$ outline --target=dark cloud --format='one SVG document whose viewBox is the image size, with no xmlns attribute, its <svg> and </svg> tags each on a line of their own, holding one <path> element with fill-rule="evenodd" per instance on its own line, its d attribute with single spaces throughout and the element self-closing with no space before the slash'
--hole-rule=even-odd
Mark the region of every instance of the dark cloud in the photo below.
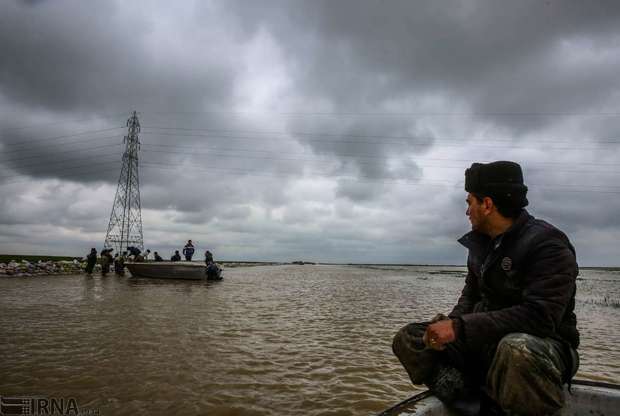
<svg viewBox="0 0 620 416">
<path fill-rule="evenodd" d="M 145 105 L 181 111 L 190 111 L 204 108 L 206 100 L 227 105 L 232 82 L 229 60 L 209 53 L 211 48 L 205 46 L 207 34 L 200 32 L 196 38 L 174 41 L 171 33 L 158 40 L 154 20 L 142 14 L 135 14 L 125 6 L 112 2 L 99 2 L 93 5 L 77 1 L 48 2 L 33 8 L 9 1 L 4 4 L 0 27 L 0 54 L 11 59 L 3 59 L 0 65 L 0 90 L 5 97 L 18 104 L 60 112 L 65 111 L 81 112 L 126 109 Z"/>
<path fill-rule="evenodd" d="M 249 35 L 266 27 L 280 40 L 288 56 L 295 61 L 297 87 L 307 96 L 317 96 L 346 111 L 380 111 L 382 102 L 403 99 L 411 101 L 409 108 L 413 113 L 427 111 L 420 103 L 427 96 L 443 96 L 457 104 L 466 104 L 465 112 L 482 113 L 487 120 L 521 131 L 555 121 L 544 114 L 589 112 L 590 105 L 604 103 L 618 87 L 618 79 L 613 69 L 617 59 L 617 28 L 620 24 L 620 6 L 611 1 L 591 5 L 579 2 L 543 2 L 531 1 L 500 4 L 491 1 L 428 3 L 401 1 L 386 3 L 371 1 L 356 2 L 353 8 L 349 2 L 295 2 L 283 1 L 252 7 L 241 1 L 230 13 L 241 20 Z M 439 112 L 460 113 L 462 109 L 448 106 Z M 591 53 L 592 47 L 602 52 L 600 57 Z"/>
</svg>

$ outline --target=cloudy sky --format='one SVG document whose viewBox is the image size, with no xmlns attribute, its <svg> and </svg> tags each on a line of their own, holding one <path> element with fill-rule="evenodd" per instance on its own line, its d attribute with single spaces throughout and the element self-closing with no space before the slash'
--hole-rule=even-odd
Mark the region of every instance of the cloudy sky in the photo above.
<svg viewBox="0 0 620 416">
<path fill-rule="evenodd" d="M 191 237 L 201 252 L 209 247 L 218 259 L 245 260 L 464 264 L 466 251 L 454 240 L 468 231 L 462 171 L 474 161 L 513 160 L 521 162 L 530 192 L 530 212 L 562 228 L 574 242 L 581 265 L 620 265 L 620 166 L 620 4 L 612 1 L 465 1 L 250 1 L 27 1 L 5 0 L 0 7 L 0 253 L 79 255 L 103 244 L 119 176 L 127 118 L 135 109 L 141 122 L 140 186 L 145 246 L 167 255 Z"/>
</svg>

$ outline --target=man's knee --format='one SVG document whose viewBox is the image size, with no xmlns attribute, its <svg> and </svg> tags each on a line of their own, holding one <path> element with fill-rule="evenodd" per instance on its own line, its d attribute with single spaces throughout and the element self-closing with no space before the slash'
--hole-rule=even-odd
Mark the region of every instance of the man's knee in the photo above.
<svg viewBox="0 0 620 416">
<path fill-rule="evenodd" d="M 487 385 L 490 395 L 505 409 L 521 413 L 527 410 L 526 414 L 541 414 L 552 413 L 563 405 L 562 375 L 563 366 L 557 342 L 522 333 L 514 333 L 506 336 L 499 343 L 490 369 L 487 375 Z"/>
<path fill-rule="evenodd" d="M 410 323 L 401 328 L 394 337 L 392 345 L 393 351 L 396 356 L 400 358 L 404 355 L 409 355 L 416 352 L 421 352 L 426 348 L 422 338 L 424 334 L 426 325 L 417 323 Z"/>
<path fill-rule="evenodd" d="M 433 351 L 426 348 L 422 339 L 425 330 L 426 324 L 413 323 L 405 326 L 398 331 L 393 340 L 392 347 L 394 353 L 408 373 L 411 379 L 414 384 L 422 384 L 428 379 L 434 368 L 435 362 Z"/>
<path fill-rule="evenodd" d="M 523 333 L 512 333 L 503 337 L 498 345 L 492 365 L 493 370 L 495 366 L 500 370 L 504 370 L 510 367 L 517 369 L 521 372 L 529 374 L 538 368 L 544 368 L 546 374 L 561 384 L 562 380 L 563 362 L 561 355 L 561 348 L 556 341 Z"/>
</svg>

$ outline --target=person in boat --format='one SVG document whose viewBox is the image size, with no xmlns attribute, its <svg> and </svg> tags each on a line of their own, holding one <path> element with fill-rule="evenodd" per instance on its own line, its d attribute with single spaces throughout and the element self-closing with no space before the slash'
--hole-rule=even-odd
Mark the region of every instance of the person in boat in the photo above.
<svg viewBox="0 0 620 416">
<path fill-rule="evenodd" d="M 181 257 L 178 250 L 175 250 L 175 254 L 172 256 L 171 257 L 171 261 L 181 261 Z"/>
<path fill-rule="evenodd" d="M 159 253 L 155 251 L 154 254 L 154 261 L 159 262 L 161 262 L 165 260 L 158 254 Z"/>
<path fill-rule="evenodd" d="M 86 256 L 87 263 L 85 269 L 86 274 L 91 276 L 95 265 L 97 261 L 97 251 L 95 248 L 91 248 L 91 249 L 90 253 Z"/>
<path fill-rule="evenodd" d="M 212 253 L 208 250 L 206 250 L 205 255 L 205 263 L 208 267 L 209 264 L 214 263 L 214 261 Z"/>
<path fill-rule="evenodd" d="M 133 257 L 132 261 L 136 262 L 144 262 L 145 258 L 140 249 L 134 246 L 130 246 L 128 247 L 127 248 L 127 252 L 130 254 L 128 255 Z"/>
<path fill-rule="evenodd" d="M 150 253 L 151 253 L 150 249 L 147 249 L 145 252 L 144 256 L 144 260 L 147 261 L 149 261 Z"/>
<path fill-rule="evenodd" d="M 185 245 L 183 249 L 183 253 L 186 259 L 186 261 L 191 261 L 195 250 L 193 245 L 192 240 L 188 240 L 187 244 Z"/>
<path fill-rule="evenodd" d="M 532 217 L 524 208 L 528 203 L 521 167 L 515 162 L 498 161 L 486 164 L 475 163 L 464 173 L 468 207 L 466 212 L 473 230 L 458 241 L 469 250 L 465 284 L 457 303 L 448 315 L 438 314 L 429 322 L 417 322 L 404 326 L 393 339 L 393 351 L 405 368 L 414 384 L 426 384 L 444 403 L 455 408 L 478 396 L 481 415 L 523 414 L 538 415 L 554 414 L 564 405 L 563 384 L 569 383 L 577 370 L 579 337 L 574 310 L 578 269 L 575 250 L 565 234 L 547 222 Z"/>
<path fill-rule="evenodd" d="M 134 246 L 129 246 L 128 248 L 127 246 L 127 251 L 129 255 L 129 256 L 133 256 L 134 259 L 141 254 L 141 250 L 138 248 Z"/>
</svg>

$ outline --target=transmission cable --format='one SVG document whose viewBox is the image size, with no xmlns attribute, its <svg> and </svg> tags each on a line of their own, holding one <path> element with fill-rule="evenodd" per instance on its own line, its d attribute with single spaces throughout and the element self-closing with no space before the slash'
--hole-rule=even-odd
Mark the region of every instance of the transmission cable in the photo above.
<svg viewBox="0 0 620 416">
<path fill-rule="evenodd" d="M 270 154 L 276 153 L 284 155 L 295 156 L 302 156 L 313 155 L 316 153 L 282 153 L 280 149 L 266 150 L 253 149 L 235 148 L 205 145 L 201 144 L 196 146 L 180 145 L 174 145 L 147 143 L 142 142 L 141 146 L 146 147 L 160 147 L 178 149 L 186 149 L 193 150 L 199 147 L 202 149 L 208 149 L 235 152 L 265 153 Z M 371 155 L 365 154 L 340 153 L 333 155 L 338 157 L 359 158 L 363 158 L 385 160 L 389 160 L 389 158 L 382 156 Z M 617 167 L 618 163 L 611 163 L 607 164 L 603 163 L 567 162 L 572 166 L 604 166 Z M 471 163 L 471 159 L 432 158 L 425 158 L 425 160 L 434 161 L 439 161 L 460 162 Z M 547 162 L 543 163 L 536 163 L 531 166 L 565 166 L 567 163 L 553 162 Z"/>
<path fill-rule="evenodd" d="M 95 121 L 103 119 L 108 119 L 112 118 L 121 117 L 124 113 L 115 114 L 100 116 L 95 117 L 97 118 L 84 118 L 75 120 L 65 120 L 50 122 L 22 126 L 5 128 L 0 130 L 0 134 L 6 131 L 24 130 L 25 129 L 45 127 L 66 123 L 78 123 L 86 121 Z"/>
<path fill-rule="evenodd" d="M 503 146 L 481 143 L 474 143 L 470 142 L 457 144 L 450 144 L 424 143 L 404 142 L 386 141 L 378 142 L 374 141 L 352 140 L 338 140 L 338 141 L 323 139 L 308 139 L 301 143 L 314 142 L 337 144 L 345 143 L 350 144 L 371 144 L 375 145 L 379 144 L 383 145 L 388 144 L 400 146 L 413 147 L 461 147 L 465 146 L 472 147 L 481 147 L 505 149 L 517 148 L 526 149 L 531 149 L 531 146 L 527 146 L 509 145 Z M 282 141 L 284 138 L 257 137 L 247 136 L 236 136 L 192 134 L 179 134 L 157 133 L 142 131 L 142 135 L 149 134 L 156 136 L 181 137 L 200 137 L 214 139 L 223 139 L 245 141 L 254 141 L 258 140 L 267 141 Z M 546 150 L 596 150 L 599 148 L 593 147 L 552 147 Z"/>
<path fill-rule="evenodd" d="M 531 184 L 529 187 L 544 188 L 564 191 L 566 188 L 571 189 L 577 187 L 581 188 L 573 190 L 575 192 L 590 192 L 613 193 L 620 193 L 620 188 L 613 188 L 598 186 L 587 186 L 575 185 L 555 186 Z M 216 170 L 230 172 L 234 172 L 238 174 L 249 175 L 277 177 L 288 178 L 283 175 L 269 172 L 269 173 L 246 169 L 236 168 L 204 167 L 201 165 L 189 165 L 187 164 L 183 167 L 191 167 L 193 170 L 204 171 Z M 178 170 L 179 166 L 175 164 L 168 164 L 153 162 L 142 162 L 141 165 L 147 167 L 158 167 Z M 402 183 L 402 181 L 410 181 L 410 179 L 393 180 L 389 182 L 384 180 L 361 175 L 354 178 L 350 178 L 351 181 L 356 181 L 360 178 L 368 179 L 373 182 L 392 183 Z M 423 178 L 428 182 L 445 184 L 453 186 L 457 186 L 461 184 L 448 181 L 434 180 Z M 336 179 L 324 174 L 324 172 L 303 172 L 312 176 Z M 293 174 L 298 172 L 289 172 Z"/>
<path fill-rule="evenodd" d="M 113 144 L 109 144 L 91 147 L 79 148 L 73 148 L 56 152 L 52 156 L 48 153 L 43 153 L 34 155 L 30 155 L 22 157 L 7 159 L 0 160 L 0 162 L 10 162 L 22 160 L 33 159 L 54 157 L 59 154 L 76 153 L 95 150 L 105 148 L 120 146 L 123 144 L 121 143 L 117 143 Z M 36 150 L 41 150 L 40 148 Z"/>
<path fill-rule="evenodd" d="M 195 156 L 198 155 L 213 156 L 240 159 L 255 159 L 262 160 L 285 161 L 293 161 L 313 163 L 320 163 L 329 164 L 340 163 L 342 160 L 327 160 L 315 159 L 293 158 L 281 157 L 234 155 L 215 152 L 182 152 L 171 150 L 156 150 L 144 149 L 143 152 L 151 153 L 172 154 L 178 154 Z M 619 174 L 620 171 L 614 171 L 610 172 L 600 171 L 568 170 L 554 169 L 555 172 L 572 173 L 606 174 Z M 420 161 L 413 161 L 418 167 L 448 169 L 460 169 L 464 170 L 468 166 L 446 166 L 421 164 Z M 384 164 L 374 162 L 362 161 L 355 161 L 356 164 L 368 166 L 384 166 Z M 547 170 L 544 168 L 535 168 L 527 168 L 533 170 Z M 384 161 L 389 159 L 383 158 Z"/>
<path fill-rule="evenodd" d="M 304 132 L 297 132 L 242 130 L 211 129 L 209 128 L 192 128 L 172 127 L 150 126 L 142 126 L 143 129 L 158 130 L 167 130 L 188 132 L 201 131 L 211 132 L 217 134 L 221 133 L 240 134 L 244 135 L 247 134 L 273 135 L 288 136 L 333 137 L 338 138 L 344 137 L 349 138 L 364 138 L 377 139 L 400 140 L 425 140 L 459 142 L 459 143 L 466 139 L 428 137 L 400 136 L 368 135 L 343 133 L 344 134 L 334 133 L 326 133 L 320 132 L 316 133 Z M 502 139 L 496 138 L 489 141 L 502 143 L 511 143 L 515 140 L 510 138 Z M 570 140 L 546 140 L 538 140 L 543 143 L 570 143 Z M 606 140 L 595 140 L 596 143 L 608 143 L 619 144 L 620 140 Z M 483 140 L 488 141 L 488 139 Z"/>
</svg>

